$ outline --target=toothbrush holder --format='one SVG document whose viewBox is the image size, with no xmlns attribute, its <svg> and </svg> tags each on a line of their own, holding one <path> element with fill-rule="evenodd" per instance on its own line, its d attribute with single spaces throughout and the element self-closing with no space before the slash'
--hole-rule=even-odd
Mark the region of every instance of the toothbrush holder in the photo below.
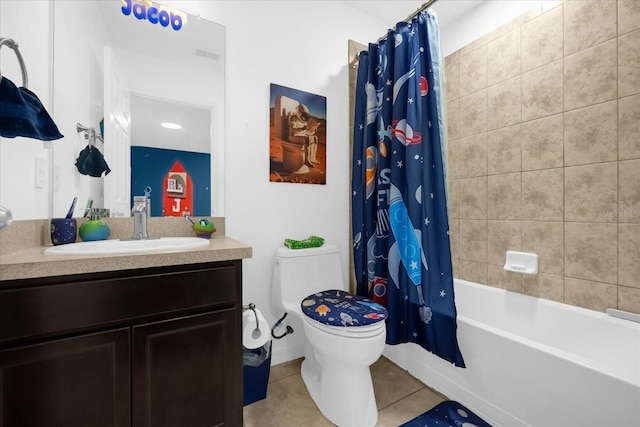
<svg viewBox="0 0 640 427">
<path fill-rule="evenodd" d="M 77 223 L 75 218 L 52 218 L 50 228 L 52 245 L 58 245 L 67 244 L 76 242 L 77 230 Z"/>
</svg>

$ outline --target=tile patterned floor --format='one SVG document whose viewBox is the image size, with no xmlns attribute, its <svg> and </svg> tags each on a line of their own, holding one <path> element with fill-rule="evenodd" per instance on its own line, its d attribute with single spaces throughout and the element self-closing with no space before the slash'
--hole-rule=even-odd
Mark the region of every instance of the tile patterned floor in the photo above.
<svg viewBox="0 0 640 427">
<path fill-rule="evenodd" d="M 266 399 L 244 407 L 244 427 L 330 427 L 334 425 L 324 418 L 313 402 L 307 391 L 300 374 L 301 358 L 296 360 L 273 366 L 271 369 Z M 371 366 L 371 370 L 379 416 L 376 427 L 396 427 L 427 411 L 447 398 L 420 382 L 389 360 L 383 357 Z"/>
</svg>

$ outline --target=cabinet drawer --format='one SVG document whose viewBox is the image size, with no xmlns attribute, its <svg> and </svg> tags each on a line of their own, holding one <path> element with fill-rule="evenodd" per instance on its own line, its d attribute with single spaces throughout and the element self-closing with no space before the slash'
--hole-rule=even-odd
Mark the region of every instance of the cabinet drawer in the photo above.
<svg viewBox="0 0 640 427">
<path fill-rule="evenodd" d="M 157 274 L 143 274 L 113 278 L 57 284 L 19 289 L 0 290 L 0 345 L 15 340 L 38 336 L 77 331 L 116 324 L 134 324 L 148 317 L 172 313 L 178 316 L 181 311 L 230 307 L 234 305 L 240 290 L 241 272 L 233 265 L 174 272 L 164 272 Z"/>
</svg>

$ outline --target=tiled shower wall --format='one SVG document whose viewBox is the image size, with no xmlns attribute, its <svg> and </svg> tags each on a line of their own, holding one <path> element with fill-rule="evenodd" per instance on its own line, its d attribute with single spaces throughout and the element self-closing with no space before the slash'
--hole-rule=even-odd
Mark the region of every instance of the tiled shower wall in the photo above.
<svg viewBox="0 0 640 427">
<path fill-rule="evenodd" d="M 601 311 L 609 307 L 640 313 L 640 0 L 568 1 L 550 10 L 527 13 L 448 56 L 445 62 L 449 146 L 448 161 L 450 228 L 455 277 Z M 540 274 L 530 276 L 503 271 L 506 250 L 538 253 Z"/>
</svg>

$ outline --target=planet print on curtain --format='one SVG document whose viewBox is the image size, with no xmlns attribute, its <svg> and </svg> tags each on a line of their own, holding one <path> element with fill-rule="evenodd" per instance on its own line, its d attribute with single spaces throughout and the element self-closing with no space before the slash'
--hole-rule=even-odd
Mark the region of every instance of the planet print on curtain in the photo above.
<svg viewBox="0 0 640 427">
<path fill-rule="evenodd" d="M 413 342 L 460 367 L 465 367 L 456 336 L 456 315 L 446 199 L 447 195 L 445 167 L 440 45 L 436 16 L 430 12 L 422 12 L 408 23 L 402 21 L 378 44 L 369 44 L 368 51 L 360 52 L 356 92 L 352 188 L 354 259 L 357 293 L 385 306 L 389 313 L 387 321 L 387 345 Z"/>
</svg>

